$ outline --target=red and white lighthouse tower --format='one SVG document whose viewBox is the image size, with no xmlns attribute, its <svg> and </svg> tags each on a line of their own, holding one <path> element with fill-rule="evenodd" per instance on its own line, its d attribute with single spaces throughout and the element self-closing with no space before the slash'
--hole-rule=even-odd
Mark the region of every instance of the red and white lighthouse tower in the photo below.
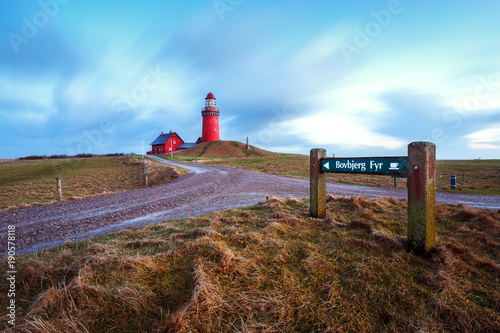
<svg viewBox="0 0 500 333">
<path fill-rule="evenodd" d="M 205 107 L 201 110 L 203 120 L 202 129 L 202 142 L 215 141 L 220 141 L 219 128 L 219 116 L 220 112 L 216 105 L 216 99 L 212 93 L 210 92 L 205 99 Z"/>
</svg>

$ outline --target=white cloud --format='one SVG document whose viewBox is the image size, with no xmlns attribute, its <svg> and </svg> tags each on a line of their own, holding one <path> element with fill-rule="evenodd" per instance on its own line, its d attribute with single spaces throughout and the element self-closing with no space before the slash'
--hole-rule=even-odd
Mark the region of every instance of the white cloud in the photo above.
<svg viewBox="0 0 500 333">
<path fill-rule="evenodd" d="M 263 148 L 263 149 L 275 152 L 284 153 L 297 154 L 298 152 L 305 151 L 310 148 L 306 146 L 299 146 L 296 145 L 292 146 L 263 146 L 258 148 Z M 252 142 L 250 142 L 250 145 L 252 145 Z"/>
<path fill-rule="evenodd" d="M 326 145 L 337 145 L 343 148 L 358 149 L 373 147 L 381 147 L 387 149 L 398 149 L 404 147 L 407 143 L 403 140 L 376 132 L 370 125 L 370 119 L 363 119 L 359 117 L 353 117 L 346 114 L 339 113 L 319 112 L 311 115 L 289 121 L 289 134 L 295 134 L 304 138 L 311 144 L 315 145 L 319 144 Z"/>
<path fill-rule="evenodd" d="M 500 123 L 496 123 L 495 125 L 487 129 L 482 130 L 474 132 L 465 136 L 465 138 L 469 140 L 468 147 L 472 149 L 500 149 Z"/>
<path fill-rule="evenodd" d="M 89 86 L 81 81 L 73 81 L 67 86 L 65 90 L 65 94 L 70 101 L 71 99 L 71 104 L 76 105 L 74 106 L 82 105 L 86 103 L 91 99 L 89 95 Z"/>
<path fill-rule="evenodd" d="M 489 144 L 485 143 L 470 143 L 469 142 L 468 147 L 472 149 L 485 150 L 496 149 L 500 149 L 500 145 Z"/>
</svg>

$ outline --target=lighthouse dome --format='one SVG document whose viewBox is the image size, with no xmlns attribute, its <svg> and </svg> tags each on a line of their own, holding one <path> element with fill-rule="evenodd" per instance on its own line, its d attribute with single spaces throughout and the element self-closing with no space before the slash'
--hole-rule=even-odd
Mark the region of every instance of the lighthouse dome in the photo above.
<svg viewBox="0 0 500 333">
<path fill-rule="evenodd" d="M 214 99 L 215 100 L 216 99 L 212 93 L 210 92 L 206 95 L 208 96 L 204 99 Z"/>
</svg>

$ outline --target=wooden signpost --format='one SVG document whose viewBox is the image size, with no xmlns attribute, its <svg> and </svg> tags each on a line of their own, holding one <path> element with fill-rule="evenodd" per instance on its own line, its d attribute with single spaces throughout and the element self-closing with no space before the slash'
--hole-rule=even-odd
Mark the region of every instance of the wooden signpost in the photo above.
<svg viewBox="0 0 500 333">
<path fill-rule="evenodd" d="M 435 158 L 436 146 L 429 142 L 413 142 L 408 145 L 408 156 L 398 157 L 348 158 L 326 158 L 326 149 L 312 149 L 310 153 L 310 217 L 324 218 L 326 214 L 326 181 L 325 172 L 341 173 L 376 174 L 404 177 L 408 178 L 408 225 L 407 229 L 408 245 L 408 250 L 420 255 L 426 255 L 436 246 L 435 175 L 436 156 Z"/>
</svg>

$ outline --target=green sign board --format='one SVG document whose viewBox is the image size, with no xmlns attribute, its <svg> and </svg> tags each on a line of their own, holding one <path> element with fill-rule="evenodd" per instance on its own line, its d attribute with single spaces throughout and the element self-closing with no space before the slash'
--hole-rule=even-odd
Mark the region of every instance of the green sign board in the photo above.
<svg viewBox="0 0 500 333">
<path fill-rule="evenodd" d="M 375 158 L 325 158 L 321 159 L 321 171 L 324 172 L 347 173 L 370 174 L 378 174 L 400 176 L 404 177 L 407 175 L 408 167 L 408 157 L 377 157 Z"/>
</svg>

